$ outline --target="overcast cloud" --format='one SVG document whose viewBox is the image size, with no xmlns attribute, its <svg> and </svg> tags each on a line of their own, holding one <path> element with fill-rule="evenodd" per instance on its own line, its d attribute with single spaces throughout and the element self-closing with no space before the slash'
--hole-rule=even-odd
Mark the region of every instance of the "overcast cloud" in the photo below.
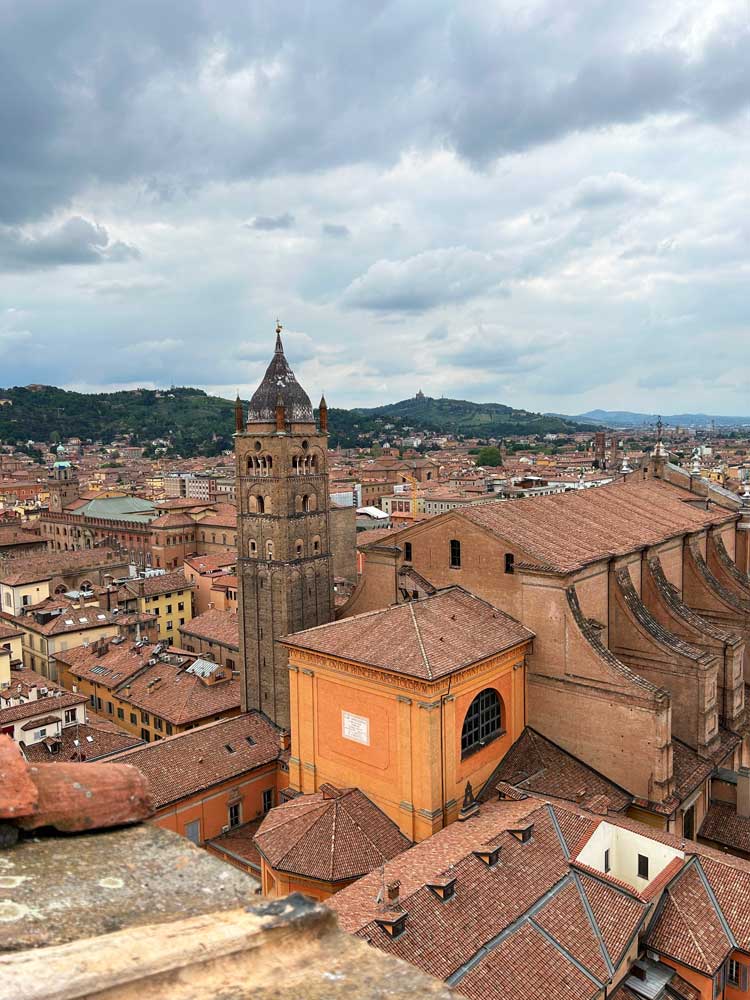
<svg viewBox="0 0 750 1000">
<path fill-rule="evenodd" d="M 0 0 L 0 385 L 49 382 L 84 389 L 129 385 L 193 384 L 229 396 L 251 392 L 272 351 L 276 316 L 289 330 L 287 354 L 311 397 L 325 391 L 329 405 L 376 405 L 422 391 L 570 413 L 593 407 L 750 413 L 749 202 L 750 15 L 747 0 L 613 3 L 609 0 L 482 0 L 318 0 L 290 5 L 253 0 Z"/>
</svg>

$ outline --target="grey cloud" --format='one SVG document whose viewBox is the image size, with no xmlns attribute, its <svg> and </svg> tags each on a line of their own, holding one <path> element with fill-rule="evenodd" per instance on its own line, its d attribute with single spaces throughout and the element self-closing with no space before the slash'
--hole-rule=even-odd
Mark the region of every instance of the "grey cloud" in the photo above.
<svg viewBox="0 0 750 1000">
<path fill-rule="evenodd" d="M 625 174 L 612 172 L 602 176 L 592 176 L 585 178 L 577 185 L 570 203 L 571 207 L 575 209 L 597 209 L 637 201 L 650 200 L 655 196 L 647 187 Z"/>
<path fill-rule="evenodd" d="M 140 257 L 140 251 L 135 247 L 120 241 L 111 241 L 107 229 L 78 216 L 73 216 L 59 226 L 38 235 L 31 235 L 16 227 L 0 227 L 0 270 L 11 271 L 37 270 L 69 265 L 98 264 L 107 261 L 116 262 Z"/>
<path fill-rule="evenodd" d="M 292 20 L 283 6 L 164 0 L 75 0 L 72 7 L 31 1 L 5 6 L 0 34 L 0 135 L 7 137 L 0 167 L 0 220 L 10 224 L 42 217 L 94 182 L 112 184 L 138 181 L 162 197 L 174 198 L 213 181 L 285 175 L 353 163 L 394 163 L 404 150 L 453 148 L 475 166 L 575 132 L 602 129 L 663 114 L 719 122 L 747 107 L 750 95 L 749 27 L 738 2 L 737 17 L 717 17 L 710 36 L 692 50 L 681 44 L 692 30 L 691 18 L 675 8 L 672 21 L 655 33 L 639 29 L 653 5 L 632 0 L 627 21 L 617 7 L 583 0 L 561 16 L 559 4 L 543 0 L 522 17 L 493 5 L 454 5 L 445 0 L 419 0 L 407 5 L 339 1 L 299 8 Z"/>
<path fill-rule="evenodd" d="M 343 239 L 348 238 L 351 234 L 350 229 L 345 225 L 328 223 L 324 223 L 322 227 L 323 234 L 329 237 L 337 239 Z"/>
<path fill-rule="evenodd" d="M 290 229 L 294 223 L 294 216 L 287 212 L 278 216 L 257 216 L 248 223 L 245 224 L 246 228 L 262 231 L 270 231 Z"/>
<path fill-rule="evenodd" d="M 349 307 L 377 312 L 422 312 L 438 306 L 463 303 L 479 295 L 492 291 L 501 292 L 501 284 L 506 276 L 499 262 L 491 256 L 463 247 L 452 247 L 427 251 L 404 260 L 379 260 L 347 287 L 342 298 L 343 304 Z"/>
</svg>

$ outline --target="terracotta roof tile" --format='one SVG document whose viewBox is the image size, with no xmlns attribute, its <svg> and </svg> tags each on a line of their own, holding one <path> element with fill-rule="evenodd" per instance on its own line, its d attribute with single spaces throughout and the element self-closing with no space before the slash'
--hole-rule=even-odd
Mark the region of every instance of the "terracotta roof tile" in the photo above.
<svg viewBox="0 0 750 1000">
<path fill-rule="evenodd" d="M 23 747 L 23 754 L 29 762 L 38 763 L 87 760 L 93 761 L 122 751 L 141 744 L 142 740 L 110 727 L 103 727 L 95 723 L 91 723 L 64 727 L 59 735 L 59 741 L 55 741 L 53 750 L 50 743 L 42 742 Z M 78 739 L 78 747 L 74 744 Z"/>
<path fill-rule="evenodd" d="M 410 841 L 401 834 L 397 826 L 357 788 L 339 789 L 324 784 L 319 792 L 297 797 L 271 810 L 256 835 L 256 845 L 273 869 L 330 882 L 335 882 L 359 877 L 372 871 L 410 846 Z"/>
<path fill-rule="evenodd" d="M 302 648 L 360 662 L 398 673 L 432 680 L 442 677 L 532 639 L 534 634 L 511 617 L 460 587 L 453 586 L 421 600 L 358 615 L 287 636 L 282 641 L 291 648 Z"/>
<path fill-rule="evenodd" d="M 195 617 L 179 629 L 182 636 L 193 636 L 219 644 L 238 651 L 239 647 L 239 630 L 237 613 L 216 609 L 211 609 Z"/>
<path fill-rule="evenodd" d="M 564 1000 L 589 1000 L 600 995 L 600 986 L 593 982 L 556 948 L 529 922 L 525 922 L 463 977 L 455 988 L 458 993 L 473 1000 Z"/>
<path fill-rule="evenodd" d="M 682 874 L 672 882 L 666 891 L 662 909 L 651 928 L 647 939 L 649 947 L 708 975 L 713 975 L 732 951 L 732 944 L 726 934 L 716 907 L 699 874 L 697 867 L 695 863 L 685 866 Z"/>
<path fill-rule="evenodd" d="M 452 516 L 463 517 L 517 546 L 534 562 L 558 572 L 571 572 L 594 561 L 656 544 L 676 535 L 737 519 L 735 514 L 714 506 L 707 510 L 693 506 L 684 500 L 694 497 L 686 491 L 657 480 L 606 485 L 592 489 L 510 501 L 501 501 L 456 509 Z"/>
<path fill-rule="evenodd" d="M 157 809 L 218 784 L 252 771 L 276 760 L 279 755 L 279 729 L 259 712 L 251 712 L 228 719 L 220 720 L 117 755 L 114 759 L 136 766 L 148 779 L 150 791 Z"/>
<path fill-rule="evenodd" d="M 633 797 L 609 780 L 531 728 L 527 727 L 500 762 L 486 783 L 479 796 L 482 802 L 492 797 L 498 782 L 504 782 L 522 791 L 530 791 L 548 797 L 574 802 L 588 809 L 599 800 L 599 805 L 603 805 L 605 800 L 608 811 L 622 812 L 631 804 Z"/>
</svg>

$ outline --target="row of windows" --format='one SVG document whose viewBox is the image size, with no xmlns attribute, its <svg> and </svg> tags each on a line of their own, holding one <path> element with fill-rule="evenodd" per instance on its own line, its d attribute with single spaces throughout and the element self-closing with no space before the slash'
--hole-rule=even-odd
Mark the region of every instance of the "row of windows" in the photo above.
<svg viewBox="0 0 750 1000">
<path fill-rule="evenodd" d="M 450 551 L 450 564 L 451 568 L 461 568 L 461 542 L 455 538 L 449 541 Z M 515 570 L 515 558 L 513 553 L 505 553 L 504 564 L 504 570 L 506 574 L 513 574 Z M 404 542 L 404 560 L 407 562 L 412 562 L 413 556 L 412 542 Z"/>
<path fill-rule="evenodd" d="M 243 821 L 242 812 L 242 801 L 228 804 L 227 815 L 227 824 L 231 829 L 240 826 Z M 201 844 L 201 820 L 197 819 L 186 824 L 184 830 L 184 835 L 195 844 Z M 264 815 L 274 807 L 274 788 L 269 788 L 262 791 L 262 811 Z"/>
<path fill-rule="evenodd" d="M 247 498 L 247 507 L 248 513 L 255 514 L 272 514 L 272 497 L 259 494 L 249 494 Z M 316 511 L 318 507 L 316 494 L 305 494 L 295 496 L 294 507 L 296 513 L 303 513 Z"/>
<path fill-rule="evenodd" d="M 321 548 L 321 543 L 320 536 L 314 536 L 311 542 L 311 552 L 310 554 L 314 556 L 320 554 Z M 297 539 L 295 542 L 295 558 L 303 558 L 305 555 L 305 548 L 303 539 Z M 268 539 L 265 544 L 265 558 L 268 560 L 274 560 L 274 542 Z M 258 558 L 258 547 L 255 539 L 250 539 L 248 545 L 248 553 L 251 558 Z"/>
<path fill-rule="evenodd" d="M 118 720 L 125 721 L 125 708 L 121 706 L 115 707 L 112 701 L 103 701 L 101 697 L 92 693 L 88 698 L 92 709 L 100 712 L 104 711 L 111 716 L 116 716 Z M 142 710 L 140 712 L 134 711 L 128 711 L 128 720 L 131 726 L 137 726 L 139 722 L 144 725 L 149 725 L 151 721 L 149 713 Z M 173 735 L 173 727 L 171 723 L 165 722 L 159 717 L 153 716 L 153 728 L 160 732 L 164 732 L 168 735 Z M 141 729 L 141 734 L 149 731 Z"/>
</svg>

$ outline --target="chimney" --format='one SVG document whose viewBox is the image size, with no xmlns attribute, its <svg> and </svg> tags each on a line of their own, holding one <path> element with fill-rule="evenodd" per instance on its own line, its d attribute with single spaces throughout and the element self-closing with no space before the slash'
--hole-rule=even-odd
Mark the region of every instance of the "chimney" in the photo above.
<svg viewBox="0 0 750 1000">
<path fill-rule="evenodd" d="M 287 731 L 282 731 L 279 736 L 279 744 L 281 752 L 288 750 L 290 747 L 290 733 Z"/>
<path fill-rule="evenodd" d="M 750 768 L 746 766 L 740 766 L 737 772 L 737 816 L 745 818 L 750 817 Z"/>
<path fill-rule="evenodd" d="M 400 880 L 396 880 L 387 884 L 386 891 L 386 900 L 389 908 L 396 908 L 399 906 L 400 886 Z"/>
</svg>

